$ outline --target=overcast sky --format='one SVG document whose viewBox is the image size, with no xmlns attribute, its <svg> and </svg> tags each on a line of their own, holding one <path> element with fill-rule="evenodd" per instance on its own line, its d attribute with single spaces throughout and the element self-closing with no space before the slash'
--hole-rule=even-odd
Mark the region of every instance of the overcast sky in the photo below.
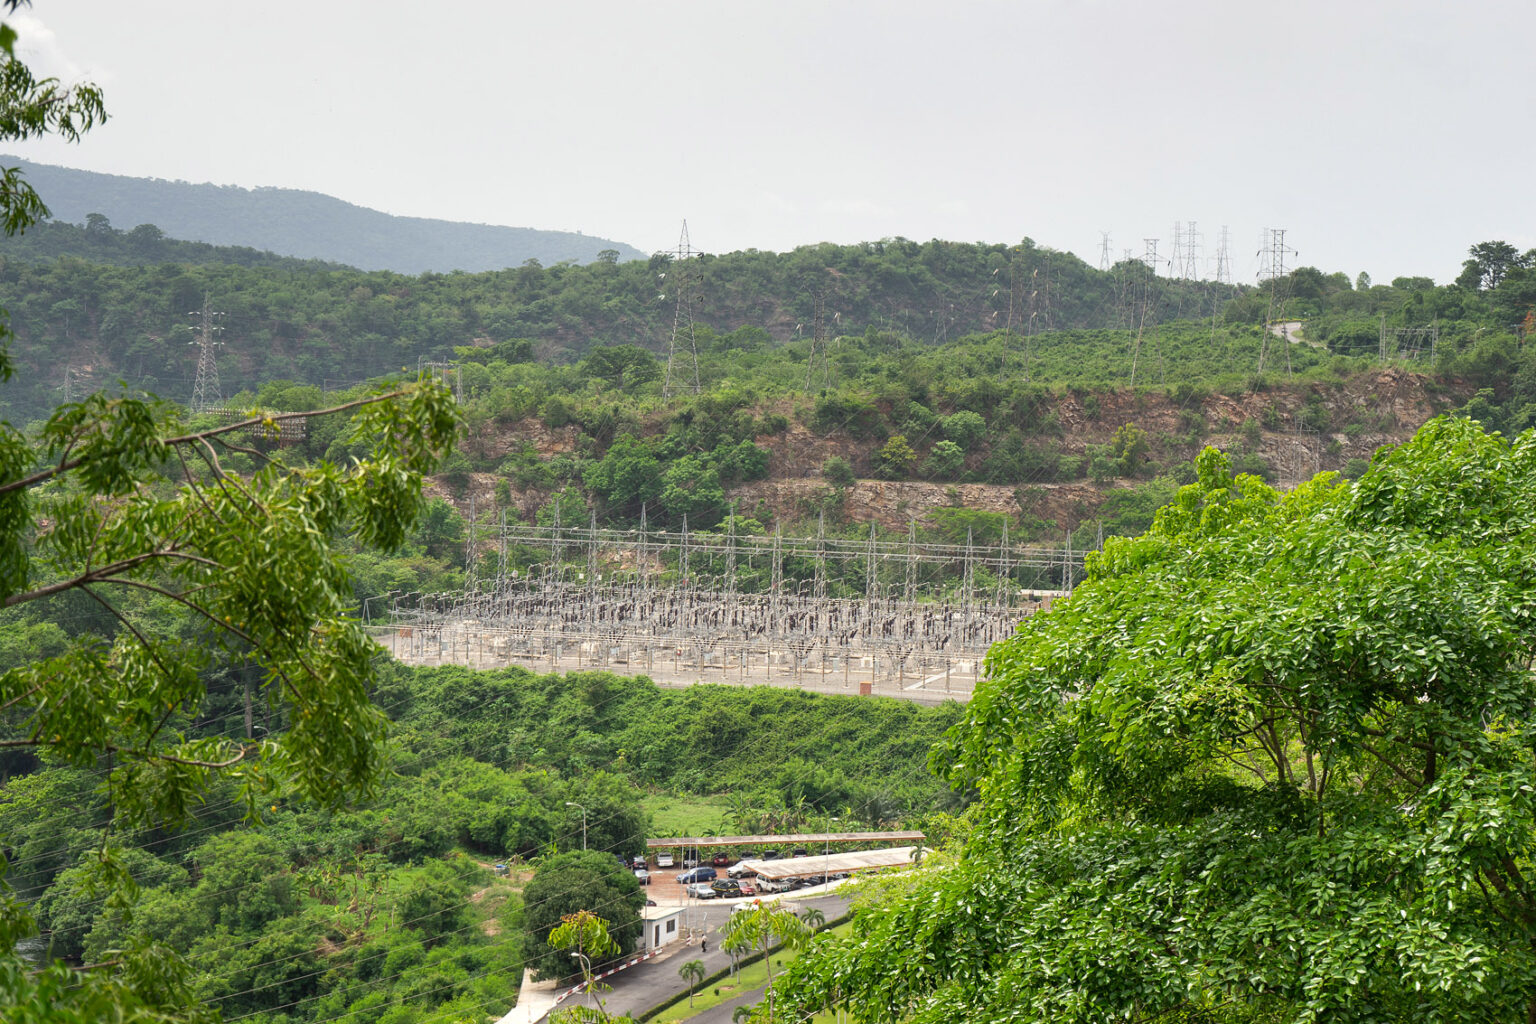
<svg viewBox="0 0 1536 1024">
<path fill-rule="evenodd" d="M 76 147 L 49 142 L 12 146 L 23 157 L 82 169 L 166 179 L 313 190 L 392 214 L 587 232 L 653 251 L 675 247 L 684 217 L 696 248 L 714 253 L 893 237 L 1015 243 L 1025 236 L 1098 265 L 1103 231 L 1116 259 L 1155 237 L 1164 260 L 1172 254 L 1175 224 L 1194 222 L 1208 269 L 1227 225 L 1234 278 L 1252 281 L 1262 229 L 1285 228 L 1289 263 L 1357 274 L 1455 277 L 1468 245 L 1491 238 L 1536 248 L 1536 2 L 1477 2 L 1108 0 L 689 3 L 330 0 L 284 5 L 205 0 L 39 0 L 10 20 L 36 69 L 105 87 L 111 120 Z"/>
</svg>

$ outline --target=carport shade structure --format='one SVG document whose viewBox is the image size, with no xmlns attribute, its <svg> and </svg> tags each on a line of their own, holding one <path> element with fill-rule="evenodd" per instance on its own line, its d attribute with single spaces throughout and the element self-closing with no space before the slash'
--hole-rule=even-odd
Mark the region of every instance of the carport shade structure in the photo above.
<svg viewBox="0 0 1536 1024">
<path fill-rule="evenodd" d="M 853 874 L 857 872 L 897 867 L 912 867 L 915 862 L 916 845 L 878 850 L 851 851 L 827 855 L 768 860 L 747 859 L 741 862 L 743 866 L 753 871 L 761 878 L 775 880 L 805 877 L 822 877 L 835 874 Z"/>
</svg>

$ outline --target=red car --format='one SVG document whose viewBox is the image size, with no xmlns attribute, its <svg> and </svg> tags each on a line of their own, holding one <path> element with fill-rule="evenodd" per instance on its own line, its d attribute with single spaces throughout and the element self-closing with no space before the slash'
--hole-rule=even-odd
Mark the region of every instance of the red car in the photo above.
<svg viewBox="0 0 1536 1024">
<path fill-rule="evenodd" d="M 711 863 L 715 867 L 728 867 L 732 862 L 730 857 L 723 853 L 718 853 L 713 856 Z"/>
</svg>

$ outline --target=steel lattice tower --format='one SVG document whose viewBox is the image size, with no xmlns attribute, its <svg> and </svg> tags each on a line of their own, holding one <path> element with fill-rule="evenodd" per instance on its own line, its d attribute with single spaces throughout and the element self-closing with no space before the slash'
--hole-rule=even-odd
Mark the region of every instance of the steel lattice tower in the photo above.
<svg viewBox="0 0 1536 1024">
<path fill-rule="evenodd" d="M 687 388 L 696 394 L 700 389 L 700 383 L 693 313 L 693 267 L 689 264 L 699 254 L 691 248 L 687 223 L 684 219 L 677 248 L 673 251 L 669 269 L 676 301 L 674 326 L 669 340 L 667 368 L 664 386 L 664 396 L 670 398 L 678 388 Z M 685 377 L 681 384 L 676 383 L 678 348 L 681 341 L 686 347 L 684 358 L 692 362 L 691 384 Z"/>
<path fill-rule="evenodd" d="M 221 343 L 214 341 L 214 335 L 224 328 L 214 325 L 213 318 L 225 314 L 211 311 L 206 293 L 202 310 L 189 312 L 189 316 L 200 317 L 199 336 L 193 343 L 200 348 L 191 403 L 191 412 L 200 413 L 222 406 L 223 402 L 216 361 L 216 349 Z"/>
</svg>

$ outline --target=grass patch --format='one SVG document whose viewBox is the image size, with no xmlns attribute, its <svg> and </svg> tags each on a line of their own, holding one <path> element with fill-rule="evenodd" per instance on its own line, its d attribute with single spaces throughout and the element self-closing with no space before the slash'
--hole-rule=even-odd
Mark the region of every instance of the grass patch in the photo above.
<svg viewBox="0 0 1536 1024">
<path fill-rule="evenodd" d="M 669 835 L 698 836 L 708 831 L 719 831 L 729 807 L 729 799 L 725 796 L 678 796 L 663 794 L 646 797 L 642 802 L 643 809 L 651 815 L 653 835 L 662 836 Z"/>
</svg>

